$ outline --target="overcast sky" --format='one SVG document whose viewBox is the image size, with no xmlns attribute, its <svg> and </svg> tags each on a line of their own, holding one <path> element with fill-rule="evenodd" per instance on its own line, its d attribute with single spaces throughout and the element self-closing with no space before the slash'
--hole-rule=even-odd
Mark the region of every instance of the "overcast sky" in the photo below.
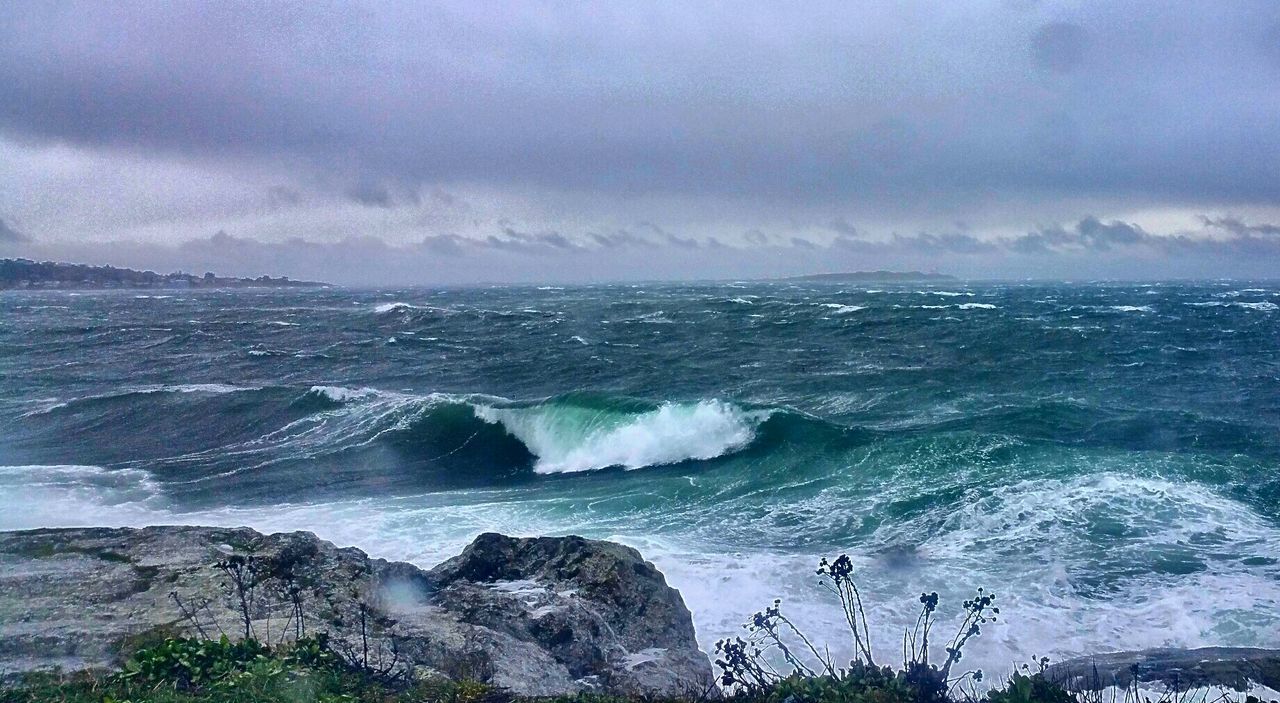
<svg viewBox="0 0 1280 703">
<path fill-rule="evenodd" d="M 358 284 L 740 277 L 870 268 L 923 269 L 976 277 L 1275 277 L 1280 269 L 1280 2 L 1062 2 L 1023 0 L 980 2 L 633 3 L 439 2 L 424 3 L 0 2 L 0 254 L 236 274 L 282 274 Z"/>
</svg>

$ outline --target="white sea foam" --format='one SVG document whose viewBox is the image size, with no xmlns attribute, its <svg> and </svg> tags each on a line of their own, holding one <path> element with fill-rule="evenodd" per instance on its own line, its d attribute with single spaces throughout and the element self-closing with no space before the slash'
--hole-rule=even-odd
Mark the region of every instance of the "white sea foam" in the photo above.
<svg viewBox="0 0 1280 703">
<path fill-rule="evenodd" d="M 190 393 L 223 394 L 260 390 L 260 387 L 238 386 L 216 383 L 200 383 L 198 384 L 185 384 L 148 387 L 138 391 L 144 393 Z"/>
<path fill-rule="evenodd" d="M 1153 308 L 1145 305 L 1141 306 L 1125 305 L 1116 305 L 1108 307 L 1108 309 L 1120 312 L 1142 312 L 1146 313 L 1153 312 Z"/>
<path fill-rule="evenodd" d="M 44 399 L 39 407 L 24 413 L 24 417 L 40 415 L 56 410 L 67 407 L 73 403 L 119 397 L 131 394 L 157 394 L 168 393 L 201 394 L 225 394 L 261 390 L 261 387 L 241 386 L 213 383 L 198 384 L 158 385 L 126 389 L 118 393 L 112 393 L 61 400 L 53 399 Z"/>
<path fill-rule="evenodd" d="M 550 404 L 531 407 L 503 408 L 476 404 L 475 414 L 484 421 L 502 425 L 507 432 L 521 441 L 536 456 L 535 471 L 544 474 L 584 471 L 619 466 L 630 469 L 676 463 L 696 459 L 710 459 L 742 449 L 754 439 L 756 427 L 768 416 L 766 412 L 745 411 L 730 404 L 714 400 L 706 400 L 695 403 L 664 403 L 654 410 L 640 413 L 613 413 L 565 405 Z"/>
<path fill-rule="evenodd" d="M 1259 302 L 1244 302 L 1234 303 L 1235 306 L 1247 309 L 1262 311 L 1274 311 L 1280 308 L 1277 304 L 1269 301 L 1263 301 Z"/>
<path fill-rule="evenodd" d="M 20 529 L 56 525 L 110 525 L 127 524 L 130 517 L 147 514 L 156 506 L 161 490 L 145 471 L 133 469 L 110 469 L 89 465 L 17 465 L 0 467 L 0 495 L 4 495 L 4 510 L 0 510 L 0 530 Z"/>
<path fill-rule="evenodd" d="M 958 308 L 963 310 L 974 309 L 997 309 L 997 306 L 993 304 L 983 303 L 962 303 L 957 306 Z"/>
<path fill-rule="evenodd" d="M 812 571 L 817 557 L 847 551 L 855 562 L 877 653 L 897 651 L 904 628 L 913 624 L 912 593 L 937 590 L 943 598 L 938 612 L 948 623 L 979 584 L 997 591 L 1002 614 L 965 648 L 965 663 L 997 678 L 1033 654 L 1061 658 L 1115 647 L 1194 646 L 1224 643 L 1277 647 L 1280 582 L 1274 567 L 1242 567 L 1230 554 L 1280 554 L 1280 529 L 1245 505 L 1197 484 L 1104 471 L 1068 479 L 1036 478 L 993 489 L 976 490 L 958 507 L 949 505 L 904 521 L 883 521 L 873 534 L 834 548 L 817 536 L 809 548 L 771 548 L 795 535 L 758 534 L 752 517 L 784 507 L 802 509 L 822 522 L 857 522 L 918 491 L 896 476 L 892 488 L 866 502 L 823 491 L 804 503 L 781 505 L 766 497 L 743 496 L 736 511 L 731 496 L 712 504 L 690 503 L 684 515 L 655 500 L 612 518 L 601 502 L 634 500 L 637 494 L 605 496 L 578 511 L 558 499 L 513 502 L 507 492 L 474 492 L 456 503 L 438 496 L 363 498 L 323 503 L 221 508 L 191 512 L 64 500 L 58 508 L 17 517 L 0 513 L 0 525 L 7 529 L 68 524 L 170 524 L 247 525 L 265 532 L 307 529 L 340 545 L 356 545 L 373 555 L 429 567 L 456 553 L 480 531 L 525 535 L 579 534 L 622 542 L 640 550 L 681 593 L 693 615 L 700 644 L 708 652 L 718 638 L 737 635 L 751 611 L 782 597 L 785 613 L 839 657 L 848 633 L 838 606 L 814 582 Z M 1216 545 L 1220 555 L 1199 572 L 1177 576 L 1149 573 L 1142 551 L 1189 545 Z M 708 525 L 704 535 L 692 522 Z"/>
<path fill-rule="evenodd" d="M 376 389 L 366 387 L 352 388 L 337 386 L 323 386 L 317 385 L 310 388 L 309 393 L 320 396 L 336 403 L 341 403 L 370 398 L 376 396 L 381 392 Z"/>
<path fill-rule="evenodd" d="M 828 308 L 832 310 L 833 314 L 842 315 L 866 309 L 866 306 L 850 305 L 835 303 L 819 303 L 820 307 Z"/>
<path fill-rule="evenodd" d="M 1233 307 L 1268 312 L 1280 309 L 1280 306 L 1270 301 L 1250 302 L 1233 302 L 1211 301 L 1187 303 L 1187 305 L 1198 307 Z"/>
<path fill-rule="evenodd" d="M 451 312 L 448 309 L 435 306 L 418 304 L 396 301 L 376 305 L 373 310 L 377 314 L 385 314 L 395 312 L 418 311 L 426 311 L 444 313 Z"/>
<path fill-rule="evenodd" d="M 871 538 L 861 537 L 849 545 L 866 601 L 876 647 L 892 652 L 914 616 L 907 603 L 909 593 L 938 590 L 942 596 L 941 612 L 948 618 L 978 585 L 997 590 L 1006 626 L 995 622 L 965 650 L 965 662 L 992 672 L 1004 672 L 1033 653 L 1057 659 L 1115 647 L 1200 646 L 1230 641 L 1246 645 L 1276 646 L 1275 617 L 1258 617 L 1280 608 L 1280 575 L 1275 568 L 1242 565 L 1242 556 L 1280 554 L 1280 529 L 1245 505 L 1197 484 L 1106 472 L 1069 479 L 1032 479 L 974 495 L 959 505 L 947 504 L 908 520 L 884 521 Z M 665 539 L 650 533 L 630 532 L 612 537 L 641 549 L 681 592 L 695 617 L 702 646 L 735 634 L 751 608 L 781 596 L 790 616 L 818 641 L 840 644 L 845 629 L 839 610 L 808 577 L 820 551 L 808 554 L 757 548 L 711 548 L 715 537 L 687 534 Z M 815 497 L 807 510 L 824 521 L 857 522 L 918 491 L 899 484 L 863 507 L 836 492 Z M 1191 558 L 1190 573 L 1159 573 L 1160 564 Z"/>
</svg>

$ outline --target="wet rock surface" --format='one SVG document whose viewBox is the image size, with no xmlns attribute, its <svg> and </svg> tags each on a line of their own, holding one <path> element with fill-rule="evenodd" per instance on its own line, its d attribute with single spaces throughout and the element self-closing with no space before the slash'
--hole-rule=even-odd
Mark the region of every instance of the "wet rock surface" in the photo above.
<svg viewBox="0 0 1280 703">
<path fill-rule="evenodd" d="M 1208 647 L 1193 649 L 1161 648 L 1094 655 L 1069 660 L 1049 666 L 1045 672 L 1046 677 L 1072 691 L 1099 690 L 1114 686 L 1130 687 L 1136 677 L 1140 684 L 1156 683 L 1178 690 L 1209 687 L 1223 687 L 1243 691 L 1257 684 L 1272 689 L 1280 689 L 1280 650 L 1253 648 L 1221 647 Z"/>
</svg>

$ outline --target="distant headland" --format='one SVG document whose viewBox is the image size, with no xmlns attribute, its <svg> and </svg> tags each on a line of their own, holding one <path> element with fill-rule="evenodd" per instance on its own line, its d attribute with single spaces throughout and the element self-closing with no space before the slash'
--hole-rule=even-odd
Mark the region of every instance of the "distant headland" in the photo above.
<svg viewBox="0 0 1280 703">
<path fill-rule="evenodd" d="M 916 271 L 900 272 L 881 270 L 875 271 L 862 271 L 814 274 L 782 278 L 777 280 L 794 281 L 825 282 L 913 282 L 936 281 L 952 281 L 957 280 L 953 276 L 937 273 L 927 273 Z"/>
<path fill-rule="evenodd" d="M 292 280 L 287 277 L 262 276 L 255 278 L 221 277 L 209 272 L 199 275 L 182 272 L 162 274 L 151 271 L 141 271 L 123 268 L 54 262 L 37 262 L 25 259 L 0 259 L 0 289 L 132 289 L 219 288 L 276 287 L 324 287 L 329 284 L 317 282 Z"/>
</svg>

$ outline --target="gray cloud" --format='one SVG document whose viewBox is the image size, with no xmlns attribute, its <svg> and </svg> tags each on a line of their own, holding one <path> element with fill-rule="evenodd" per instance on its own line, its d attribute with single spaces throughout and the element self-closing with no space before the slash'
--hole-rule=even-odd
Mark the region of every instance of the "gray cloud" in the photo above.
<svg viewBox="0 0 1280 703">
<path fill-rule="evenodd" d="M 2 219 L 0 219 L 0 244 L 13 243 L 22 243 L 31 241 L 28 236 L 16 230 L 9 225 Z"/>
<path fill-rule="evenodd" d="M 861 235 L 857 228 L 846 220 L 842 218 L 837 218 L 828 223 L 827 227 L 839 235 L 851 238 L 857 238 Z"/>
<path fill-rule="evenodd" d="M 346 195 L 353 201 L 366 206 L 387 208 L 392 206 L 392 199 L 389 191 L 385 185 L 367 182 L 362 182 L 349 187 L 346 191 Z"/>
<path fill-rule="evenodd" d="M 1065 22 L 1051 22 L 1040 27 L 1032 37 L 1031 46 L 1036 64 L 1043 69 L 1060 73 L 1068 73 L 1078 68 L 1084 59 L 1089 40 L 1086 30 L 1078 25 Z"/>
<path fill-rule="evenodd" d="M 1275 3 L 1071 6 L 991 4 L 948 20 L 911 3 L 867 8 L 852 22 L 847 4 L 818 2 L 802 11 L 764 6 L 655 7 L 646 3 L 615 3 L 605 13 L 519 1 L 499 15 L 475 4 L 240 3 L 29 3 L 0 7 L 0 130 L 23 138 L 202 156 L 284 159 L 319 172 L 367 173 L 373 180 L 349 190 L 364 205 L 385 206 L 396 198 L 379 182 L 469 182 L 624 192 L 747 194 L 777 199 L 898 199 L 905 206 L 929 198 L 971 198 L 997 188 L 1011 192 L 1128 194 L 1164 203 L 1198 195 L 1238 202 L 1280 200 L 1278 102 L 1270 36 L 1280 19 Z M 1027 131 L 1041 112 L 1076 126 L 1076 159 L 1048 164 Z M 1079 79 L 1046 92 L 1035 70 L 1067 73 Z"/>
<path fill-rule="evenodd" d="M 283 275 L 357 285 L 432 283 L 640 280 L 669 277 L 720 278 L 761 277 L 827 271 L 885 268 L 933 270 L 973 277 L 1079 277 L 1086 272 L 1097 277 L 1151 278 L 1172 275 L 1195 277 L 1229 275 L 1258 278 L 1273 276 L 1274 261 L 1280 260 L 1280 226 L 1228 217 L 1203 217 L 1199 228 L 1156 234 L 1128 222 L 1087 217 L 1067 227 L 1045 227 L 1019 235 L 984 240 L 965 232 L 900 234 L 877 240 L 839 237 L 821 242 L 794 236 L 782 244 L 729 246 L 717 240 L 690 245 L 665 241 L 627 231 L 571 236 L 561 232 L 527 230 L 512 224 L 487 237 L 473 238 L 450 234 L 432 235 L 402 247 L 368 236 L 321 241 L 298 238 L 267 242 L 222 231 L 172 246 L 123 242 L 63 243 L 27 243 L 23 256 L 113 264 L 157 270 L 213 271 L 234 275 Z"/>
<path fill-rule="evenodd" d="M 627 0 L 592 9 L 516 0 L 499 13 L 467 2 L 102 3 L 34 1 L 0 4 L 0 212 L 42 238 L 37 244 L 0 223 L 5 252 L 31 249 L 104 257 L 106 240 L 125 256 L 164 262 L 180 256 L 250 269 L 263 261 L 346 277 L 368 281 L 476 277 L 516 280 L 539 271 L 559 277 L 741 275 L 834 267 L 953 267 L 976 275 L 1131 270 L 1220 275 L 1253 271 L 1275 252 L 1273 222 L 1280 218 L 1280 4 L 1263 0 L 1213 4 L 998 2 L 941 12 L 924 0 L 858 7 L 821 0 L 799 10 L 762 4 L 655 5 Z M 1214 212 L 1183 230 L 1170 224 Z"/>
<path fill-rule="evenodd" d="M 1042 229 L 1008 241 L 1007 245 L 1015 251 L 1026 253 L 1044 253 L 1062 250 L 1073 250 L 1108 251 L 1117 246 L 1126 246 L 1149 242 L 1152 237 L 1136 225 L 1117 221 L 1105 223 L 1094 217 L 1087 217 L 1069 228 L 1058 226 Z"/>
<path fill-rule="evenodd" d="M 1215 218 L 1203 216 L 1200 219 L 1207 228 L 1219 229 L 1224 230 L 1243 238 L 1268 237 L 1280 236 L 1280 226 L 1269 224 L 1258 224 L 1250 225 L 1238 218 L 1232 217 L 1219 217 Z"/>
<path fill-rule="evenodd" d="M 303 201 L 303 197 L 301 193 L 295 189 L 278 185 L 269 187 L 267 192 L 268 198 L 271 204 L 276 207 L 281 207 L 298 205 Z"/>
</svg>

